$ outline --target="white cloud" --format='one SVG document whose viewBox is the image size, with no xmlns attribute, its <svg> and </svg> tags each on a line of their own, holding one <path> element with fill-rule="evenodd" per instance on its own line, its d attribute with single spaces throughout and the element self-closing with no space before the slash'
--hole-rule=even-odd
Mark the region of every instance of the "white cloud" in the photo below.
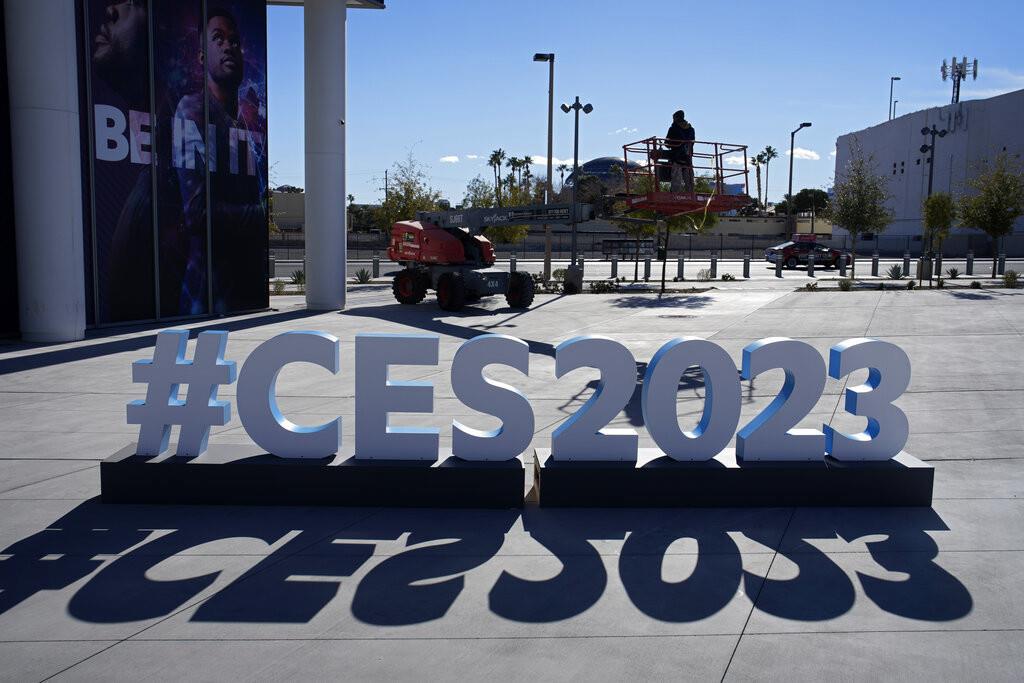
<svg viewBox="0 0 1024 683">
<path fill-rule="evenodd" d="M 820 160 L 820 155 L 815 151 L 799 147 L 796 147 L 793 153 L 794 158 L 808 160 Z M 790 152 L 787 150 L 785 155 L 789 156 Z"/>
<path fill-rule="evenodd" d="M 731 155 L 724 158 L 724 163 L 729 166 L 743 167 L 744 163 L 744 157 L 741 155 Z"/>
<path fill-rule="evenodd" d="M 835 157 L 837 156 L 837 152 L 834 150 L 832 150 L 829 154 L 829 156 L 834 158 Z"/>
<path fill-rule="evenodd" d="M 546 167 L 547 161 L 547 157 L 543 155 L 531 155 L 532 165 L 537 166 L 542 166 Z M 556 157 L 552 157 L 553 166 L 557 167 L 560 164 L 566 164 L 571 166 L 573 162 L 572 158 L 562 159 Z M 580 164 L 584 163 L 585 159 L 581 158 L 580 160 Z"/>
<path fill-rule="evenodd" d="M 634 127 L 622 127 L 612 132 L 608 133 L 608 135 L 629 134 L 637 133 L 638 129 Z"/>
<path fill-rule="evenodd" d="M 456 155 L 447 155 L 449 156 L 443 156 L 438 160 L 442 163 L 458 163 L 460 158 Z"/>
<path fill-rule="evenodd" d="M 481 158 L 480 155 L 474 154 L 468 154 L 464 156 L 466 157 L 465 158 L 469 160 L 475 160 Z"/>
</svg>

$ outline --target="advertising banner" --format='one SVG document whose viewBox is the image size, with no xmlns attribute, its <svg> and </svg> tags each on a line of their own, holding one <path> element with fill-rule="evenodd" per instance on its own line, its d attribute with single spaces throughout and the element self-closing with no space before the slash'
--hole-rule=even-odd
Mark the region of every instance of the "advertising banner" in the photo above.
<svg viewBox="0 0 1024 683">
<path fill-rule="evenodd" d="M 155 312 L 152 146 L 152 129 L 149 50 L 149 0 L 128 0 L 121 2 L 106 0 L 85 0 L 89 90 L 88 102 L 93 119 L 92 141 L 93 249 L 98 308 L 94 313 L 97 324 L 154 318 Z"/>
<path fill-rule="evenodd" d="M 208 1 L 205 29 L 206 51 L 205 68 L 210 146 L 209 179 L 214 313 L 224 313 L 268 307 L 267 276 L 269 241 L 267 203 L 267 155 L 266 6 L 264 0 L 236 0 L 229 2 Z M 195 105 L 190 101 L 185 110 L 191 110 Z"/>
<path fill-rule="evenodd" d="M 157 217 L 159 242 L 160 292 L 160 315 L 164 317 L 199 315 L 208 313 L 208 257 L 205 106 L 204 99 L 205 72 L 202 55 L 204 29 L 202 0 L 152 0 L 154 16 L 154 85 L 158 124 L 156 169 L 158 198 Z"/>
</svg>

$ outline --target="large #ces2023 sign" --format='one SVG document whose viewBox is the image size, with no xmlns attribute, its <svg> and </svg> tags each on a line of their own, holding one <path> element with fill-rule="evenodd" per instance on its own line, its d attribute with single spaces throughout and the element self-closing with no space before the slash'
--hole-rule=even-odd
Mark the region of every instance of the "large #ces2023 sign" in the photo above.
<svg viewBox="0 0 1024 683">
<path fill-rule="evenodd" d="M 735 439 L 736 458 L 741 461 L 821 461 L 827 456 L 839 462 L 885 461 L 900 453 L 910 434 L 906 415 L 893 403 L 908 387 L 911 371 L 908 357 L 896 344 L 868 338 L 850 339 L 830 348 L 828 364 L 810 344 L 787 338 L 765 338 L 744 347 L 739 373 L 728 353 L 709 340 L 685 336 L 665 343 L 649 362 L 642 380 L 641 405 L 644 425 L 660 451 L 677 462 L 711 461 Z M 169 330 L 159 333 L 153 358 L 133 363 L 133 381 L 148 384 L 146 399 L 128 404 L 128 423 L 141 425 L 136 455 L 155 456 L 168 449 L 171 425 L 181 425 L 177 455 L 198 456 L 206 449 L 210 427 L 230 421 L 230 403 L 216 399 L 218 387 L 235 381 L 235 362 L 223 360 L 228 332 L 204 332 L 199 335 L 193 360 L 186 360 L 188 331 Z M 439 429 L 388 426 L 388 413 L 432 413 L 434 389 L 430 383 L 390 380 L 390 366 L 438 364 L 438 335 L 359 334 L 355 338 L 355 458 L 371 460 L 437 460 L 439 453 Z M 320 425 L 297 425 L 284 416 L 276 400 L 276 382 L 282 369 L 292 363 L 311 363 L 337 375 L 340 370 L 339 339 L 323 332 L 303 331 L 284 333 L 260 344 L 249 356 L 237 378 L 237 405 L 240 421 L 253 442 L 279 458 L 324 458 L 338 452 L 343 433 L 341 417 Z M 467 461 L 505 461 L 517 458 L 529 447 L 536 427 L 530 401 L 519 389 L 484 376 L 488 365 L 504 365 L 529 374 L 529 347 L 522 339 L 487 333 L 462 343 L 451 362 L 451 383 L 454 394 L 468 408 L 497 417 L 502 426 L 486 431 L 452 420 L 452 455 Z M 596 368 L 601 376 L 591 397 L 552 433 L 550 447 L 553 461 L 637 461 L 639 436 L 635 430 L 606 427 L 634 396 L 637 374 L 635 358 L 624 345 L 606 337 L 588 336 L 568 339 L 555 348 L 555 378 L 580 368 Z M 862 368 L 868 370 L 866 382 L 845 390 L 845 411 L 868 420 L 865 431 L 848 435 L 824 423 L 821 428 L 795 428 L 812 410 L 824 391 L 826 375 L 838 380 Z M 775 399 L 737 433 L 741 409 L 741 382 L 778 368 L 784 372 L 784 384 Z M 690 431 L 679 425 L 677 397 L 682 376 L 696 366 L 702 370 L 705 402 L 699 423 Z M 181 384 L 190 385 L 184 400 L 178 396 Z"/>
</svg>

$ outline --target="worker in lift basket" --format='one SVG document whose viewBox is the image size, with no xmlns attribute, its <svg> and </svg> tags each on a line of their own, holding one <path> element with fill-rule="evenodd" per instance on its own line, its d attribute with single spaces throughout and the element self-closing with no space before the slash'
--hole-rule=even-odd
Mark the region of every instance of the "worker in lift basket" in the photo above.
<svg viewBox="0 0 1024 683">
<path fill-rule="evenodd" d="M 684 110 L 678 110 L 673 115 L 673 121 L 666 135 L 666 143 L 668 147 L 668 159 L 671 166 L 671 192 L 676 193 L 683 191 L 688 192 L 694 192 L 694 174 L 692 162 L 692 155 L 695 138 L 695 130 L 685 118 Z"/>
</svg>

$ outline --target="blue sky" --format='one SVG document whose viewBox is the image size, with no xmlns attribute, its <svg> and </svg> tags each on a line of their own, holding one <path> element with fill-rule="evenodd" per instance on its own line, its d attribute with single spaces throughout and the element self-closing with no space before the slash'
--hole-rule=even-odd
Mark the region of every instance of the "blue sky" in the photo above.
<svg viewBox="0 0 1024 683">
<path fill-rule="evenodd" d="M 554 158 L 572 159 L 572 119 L 556 108 L 578 94 L 596 110 L 581 120 L 580 157 L 620 156 L 622 143 L 666 133 L 672 111 L 683 107 L 701 139 L 747 144 L 752 152 L 771 144 L 781 152 L 770 172 L 770 201 L 780 200 L 787 182 L 789 134 L 802 120 L 814 125 L 798 134 L 793 187 L 828 187 L 834 174 L 833 152 L 836 137 L 886 120 L 890 74 L 903 77 L 896 85 L 897 114 L 948 103 L 952 86 L 939 80 L 939 64 L 955 55 L 980 59 L 980 78 L 963 84 L 961 99 L 973 99 L 1024 88 L 1024 51 L 1019 44 L 1024 2 L 820 2 L 719 2 L 571 0 L 499 2 L 468 0 L 389 0 L 385 11 L 353 10 L 348 15 L 347 190 L 361 202 L 377 202 L 382 195 L 383 170 L 410 154 L 426 166 L 434 186 L 456 203 L 474 175 L 491 176 L 485 157 L 498 146 L 514 156 L 546 154 L 547 66 L 532 62 L 534 52 L 556 52 Z M 304 184 L 302 8 L 271 6 L 269 13 L 269 91 L 271 184 Z"/>
</svg>

